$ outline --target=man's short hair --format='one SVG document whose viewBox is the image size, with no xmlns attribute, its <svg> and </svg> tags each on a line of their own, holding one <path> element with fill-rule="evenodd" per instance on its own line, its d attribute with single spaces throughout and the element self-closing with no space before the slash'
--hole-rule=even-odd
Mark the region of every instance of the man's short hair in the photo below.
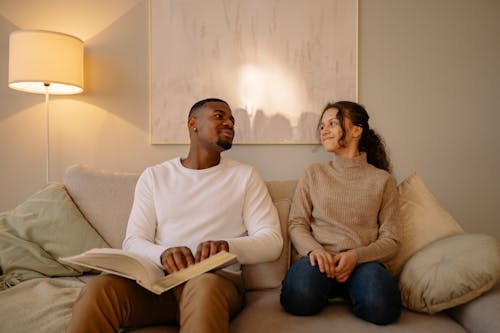
<svg viewBox="0 0 500 333">
<path fill-rule="evenodd" d="M 229 104 L 225 101 L 221 99 L 217 98 L 209 98 L 198 101 L 194 104 L 191 108 L 188 115 L 188 118 L 192 116 L 193 115 L 207 103 L 212 102 L 220 102 L 224 103 L 229 106 Z"/>
</svg>

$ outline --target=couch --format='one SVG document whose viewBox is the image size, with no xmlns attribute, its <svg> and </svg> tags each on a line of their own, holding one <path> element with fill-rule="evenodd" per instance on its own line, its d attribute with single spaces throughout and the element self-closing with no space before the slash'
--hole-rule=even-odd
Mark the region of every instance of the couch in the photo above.
<svg viewBox="0 0 500 333">
<path fill-rule="evenodd" d="M 444 220 L 443 225 L 431 226 L 435 230 L 426 235 L 420 229 L 425 222 L 417 222 L 418 226 L 405 226 L 405 237 L 412 239 L 390 266 L 402 289 L 404 308 L 398 322 L 387 326 L 377 326 L 354 317 L 346 301 L 336 299 L 318 315 L 309 317 L 292 316 L 284 312 L 279 303 L 280 285 L 286 271 L 296 256 L 287 236 L 286 227 L 291 200 L 296 181 L 266 181 L 272 200 L 278 210 L 285 242 L 280 258 L 273 262 L 242 266 L 246 293 L 245 309 L 230 323 L 230 332 L 316 332 L 492 332 L 500 332 L 500 285 L 497 281 L 500 274 L 500 250 L 499 241 L 488 235 L 472 235 L 465 233 L 447 212 L 442 209 L 418 176 L 414 175 L 398 186 L 402 198 L 402 218 L 413 219 L 423 217 L 427 220 Z M 5 245 L 12 239 L 12 244 L 29 239 L 30 246 L 22 258 L 34 253 L 33 243 L 41 249 L 40 259 L 43 269 L 20 268 L 0 255 L 0 265 L 3 274 L 14 278 L 3 280 L 5 290 L 0 291 L 0 332 L 62 332 L 71 315 L 71 307 L 84 283 L 96 273 L 61 266 L 64 271 L 45 271 L 49 257 L 77 254 L 59 247 L 71 238 L 71 245 L 79 245 L 73 252 L 82 251 L 89 247 L 101 246 L 120 247 L 123 240 L 138 175 L 97 169 L 83 165 L 75 165 L 67 169 L 63 184 L 50 184 L 20 206 L 0 216 L 0 254 L 19 252 L 17 248 Z M 454 258 L 465 256 L 454 252 L 458 241 L 470 236 L 474 239 L 464 248 L 478 256 L 471 262 L 453 264 Z M 178 327 L 142 327 L 131 332 L 178 332 Z M 427 289 L 448 287 L 444 301 L 434 294 L 429 297 Z M 63 234 L 76 236 L 56 236 L 67 224 L 69 219 L 79 221 L 76 227 L 72 225 Z M 453 266 L 474 265 L 478 262 L 489 267 L 465 267 L 466 271 L 455 271 Z M 64 200 L 71 209 L 62 215 L 59 200 Z M 41 218 L 51 210 L 46 207 L 52 203 L 56 212 L 49 218 Z M 53 226 L 57 221 L 61 225 L 41 236 L 48 228 L 42 224 Z M 443 281 L 442 273 L 443 267 L 452 274 Z M 416 279 L 416 284 L 402 283 L 406 279 Z M 415 193 L 421 196 L 419 204 L 415 204 Z M 469 282 L 480 274 L 482 281 Z M 28 221 L 25 216 L 34 216 L 38 219 Z M 479 244 L 491 243 L 483 249 Z M 58 194 L 57 200 L 53 198 L 55 190 Z M 433 262 L 429 264 L 428 257 L 432 257 Z M 50 198 L 45 197 L 50 189 Z M 462 242 L 457 246 L 463 250 Z M 454 283 L 459 285 L 453 290 Z"/>
</svg>

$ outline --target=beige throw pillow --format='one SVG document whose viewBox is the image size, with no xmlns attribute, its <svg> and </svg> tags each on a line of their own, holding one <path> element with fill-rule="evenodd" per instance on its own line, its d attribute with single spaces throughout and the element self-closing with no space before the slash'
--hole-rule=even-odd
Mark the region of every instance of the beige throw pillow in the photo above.
<svg viewBox="0 0 500 333">
<path fill-rule="evenodd" d="M 394 276 L 398 276 L 406 261 L 419 250 L 436 240 L 449 236 L 463 233 L 463 230 L 451 215 L 444 209 L 440 205 L 434 196 L 427 188 L 423 181 L 418 175 L 414 173 L 408 177 L 398 185 L 400 211 L 401 235 L 401 247 L 397 255 L 390 261 L 386 264 L 388 268 Z"/>
<path fill-rule="evenodd" d="M 401 291 L 402 301 L 405 307 L 418 312 L 433 313 L 447 309 L 470 301 L 493 287 L 500 277 L 500 242 L 491 236 L 479 234 L 463 234 L 445 238 L 434 242 L 418 252 L 408 260 L 403 269 L 400 277 L 399 284 Z"/>
</svg>

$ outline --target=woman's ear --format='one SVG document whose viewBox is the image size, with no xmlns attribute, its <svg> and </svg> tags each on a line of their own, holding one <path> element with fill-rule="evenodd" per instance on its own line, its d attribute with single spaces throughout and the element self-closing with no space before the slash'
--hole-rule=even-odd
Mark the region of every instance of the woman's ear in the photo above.
<svg viewBox="0 0 500 333">
<path fill-rule="evenodd" d="M 352 137 L 358 139 L 360 139 L 362 135 L 363 130 L 362 126 L 354 125 L 351 130 L 352 130 Z"/>
</svg>

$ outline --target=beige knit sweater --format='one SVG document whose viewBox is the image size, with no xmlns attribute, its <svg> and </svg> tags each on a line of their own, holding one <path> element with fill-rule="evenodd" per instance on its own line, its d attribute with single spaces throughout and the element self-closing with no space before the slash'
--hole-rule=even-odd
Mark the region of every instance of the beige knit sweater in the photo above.
<svg viewBox="0 0 500 333">
<path fill-rule="evenodd" d="M 333 160 L 327 163 L 313 164 L 305 169 L 298 183 L 290 212 L 288 229 L 292 243 L 300 255 L 306 255 L 309 251 L 323 247 L 332 254 L 352 249 L 356 250 L 358 257 L 358 263 L 376 261 L 384 263 L 395 255 L 399 247 L 400 228 L 398 212 L 398 194 L 395 180 L 392 175 L 367 163 L 366 153 L 361 153 L 358 157 L 351 159 L 334 155 Z"/>
</svg>

